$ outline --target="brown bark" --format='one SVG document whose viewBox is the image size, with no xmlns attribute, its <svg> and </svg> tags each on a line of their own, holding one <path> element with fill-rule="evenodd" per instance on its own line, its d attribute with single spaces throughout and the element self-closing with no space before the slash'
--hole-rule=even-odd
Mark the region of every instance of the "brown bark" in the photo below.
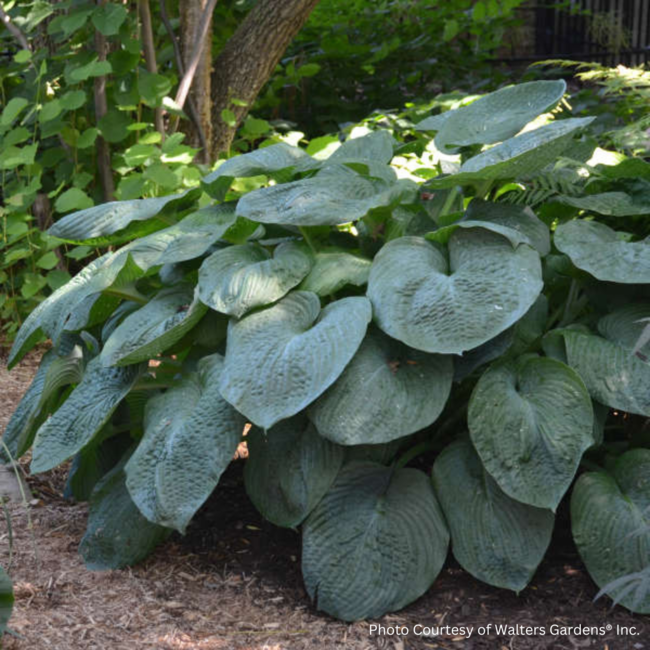
<svg viewBox="0 0 650 650">
<path fill-rule="evenodd" d="M 204 160 L 208 163 L 212 158 L 211 154 L 212 134 L 211 94 L 211 77 L 212 61 L 211 44 L 212 24 L 211 15 L 207 25 L 204 21 L 204 11 L 210 0 L 180 0 L 179 7 L 181 20 L 180 25 L 181 43 L 184 67 L 188 71 L 192 63 L 193 54 L 197 54 L 197 37 L 202 31 L 208 35 L 204 38 L 191 83 L 190 92 L 207 145 Z M 191 125 L 188 129 L 188 144 L 195 147 L 201 146 L 200 132 Z"/>
<path fill-rule="evenodd" d="M 220 153 L 229 149 L 238 126 L 245 117 L 259 92 L 270 76 L 291 41 L 303 25 L 319 0 L 259 0 L 230 39 L 214 63 L 212 78 L 212 154 L 215 158 Z M 221 113 L 226 108 L 232 110 L 236 119 L 236 127 L 230 127 L 222 120 Z M 235 106 L 230 103 L 233 98 L 246 102 L 247 106 Z"/>
<path fill-rule="evenodd" d="M 97 163 L 103 190 L 104 201 L 108 202 L 114 200 L 114 195 L 115 187 L 112 173 L 110 151 L 109 146 L 105 139 L 100 135 L 97 139 Z M 97 122 L 106 115 L 107 111 L 106 82 L 106 76 L 94 77 L 94 100 L 96 119 Z M 94 37 L 96 53 L 99 61 L 105 61 L 107 56 L 107 45 L 105 37 L 96 29 Z M 99 0 L 98 4 L 105 4 L 106 0 Z"/>
</svg>

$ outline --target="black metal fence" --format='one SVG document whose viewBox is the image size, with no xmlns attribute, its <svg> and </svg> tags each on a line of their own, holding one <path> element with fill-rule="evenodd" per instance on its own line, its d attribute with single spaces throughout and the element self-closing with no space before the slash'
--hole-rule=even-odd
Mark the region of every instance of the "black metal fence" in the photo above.
<svg viewBox="0 0 650 650">
<path fill-rule="evenodd" d="M 514 55 L 506 58 L 523 62 L 550 58 L 557 58 L 597 62 L 609 66 L 622 65 L 633 66 L 650 62 L 650 0 L 537 0 L 521 7 L 522 16 L 527 27 L 526 47 L 524 51 L 517 47 Z"/>
</svg>

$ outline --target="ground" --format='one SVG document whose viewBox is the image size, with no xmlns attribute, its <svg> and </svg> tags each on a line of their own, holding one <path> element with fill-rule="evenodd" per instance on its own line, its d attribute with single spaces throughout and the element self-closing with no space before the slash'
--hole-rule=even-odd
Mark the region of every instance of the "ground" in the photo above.
<svg viewBox="0 0 650 650">
<path fill-rule="evenodd" d="M 520 595 L 489 587 L 469 576 L 451 558 L 429 592 L 407 608 L 374 622 L 387 628 L 399 626 L 406 635 L 371 635 L 370 623 L 344 624 L 314 611 L 303 588 L 300 573 L 300 538 L 297 532 L 276 528 L 262 520 L 244 494 L 241 473 L 242 461 L 236 461 L 223 478 L 220 487 L 198 515 L 184 538 L 176 534 L 143 564 L 127 570 L 96 573 L 87 571 L 76 551 L 86 520 L 86 505 L 69 503 L 60 496 L 65 474 L 62 469 L 27 479 L 32 493 L 28 509 L 21 504 L 10 505 L 13 555 L 9 561 L 10 536 L 5 519 L 0 516 L 0 565 L 8 567 L 15 584 L 16 605 L 9 625 L 14 634 L 5 637 L 5 650 L 232 650 L 371 650 L 422 650 L 430 648 L 468 650 L 573 650 L 585 648 L 604 650 L 650 650 L 650 618 L 634 615 L 604 599 L 592 602 L 597 590 L 577 556 L 566 525 L 560 527 L 531 585 Z M 0 367 L 0 390 L 4 398 L 0 419 L 0 432 L 33 375 L 37 356 L 32 356 L 10 374 Z M 472 636 L 447 630 L 444 636 L 415 635 L 418 626 L 474 626 Z M 529 635 L 522 629 L 495 634 L 494 625 L 545 627 L 545 634 Z M 552 624 L 562 627 L 602 627 L 602 634 L 579 634 L 580 630 L 561 630 L 559 635 L 550 633 Z M 491 633 L 479 635 L 478 628 L 492 623 Z M 564 521 L 568 513 L 561 509 L 557 516 Z"/>
</svg>

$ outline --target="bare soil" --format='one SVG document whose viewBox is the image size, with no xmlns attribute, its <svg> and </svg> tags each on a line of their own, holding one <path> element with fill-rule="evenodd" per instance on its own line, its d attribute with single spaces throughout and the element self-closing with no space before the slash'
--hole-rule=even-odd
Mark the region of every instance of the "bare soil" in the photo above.
<svg viewBox="0 0 650 650">
<path fill-rule="evenodd" d="M 224 476 L 218 489 L 197 516 L 184 537 L 175 535 L 142 564 L 126 570 L 95 573 L 85 569 L 76 549 L 83 534 L 87 512 L 85 504 L 72 504 L 61 497 L 66 468 L 28 478 L 31 504 L 10 505 L 14 557 L 9 558 L 9 533 L 5 519 L 0 514 L 0 565 L 8 567 L 15 585 L 16 604 L 10 626 L 14 634 L 4 637 L 5 650 L 217 650 L 385 649 L 390 650 L 458 649 L 471 650 L 574 650 L 580 648 L 607 650 L 650 650 L 650 618 L 634 615 L 604 599 L 592 602 L 597 590 L 580 561 L 568 531 L 566 510 L 560 510 L 556 536 L 531 585 L 520 596 L 484 585 L 462 570 L 451 557 L 430 591 L 406 609 L 371 623 L 406 628 L 399 634 L 371 634 L 370 623 L 343 624 L 315 611 L 303 588 L 300 572 L 300 537 L 297 532 L 276 528 L 263 520 L 246 497 L 242 484 L 242 461 L 236 461 Z M 37 355 L 33 355 L 10 374 L 0 368 L 0 432 L 35 372 Z M 446 629 L 442 635 L 418 636 L 418 626 L 474 626 L 472 636 Z M 545 634 L 522 631 L 494 633 L 494 625 L 543 627 Z M 603 627 L 603 633 L 583 634 L 574 629 L 551 634 L 551 624 L 566 627 Z M 492 624 L 491 633 L 478 634 L 478 627 Z"/>
</svg>

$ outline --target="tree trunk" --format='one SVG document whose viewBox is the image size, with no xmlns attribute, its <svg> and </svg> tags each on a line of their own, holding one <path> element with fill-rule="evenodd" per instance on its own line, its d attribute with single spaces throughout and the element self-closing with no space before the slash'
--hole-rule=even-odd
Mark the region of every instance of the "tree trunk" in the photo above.
<svg viewBox="0 0 650 650">
<path fill-rule="evenodd" d="M 212 62 L 211 43 L 212 25 L 208 29 L 208 34 L 191 87 L 190 94 L 196 107 L 199 120 L 209 148 L 212 142 L 211 85 L 211 76 Z M 180 20 L 180 36 L 183 61 L 185 69 L 189 66 L 202 16 L 208 0 L 180 0 L 179 6 Z M 201 147 L 201 139 L 194 125 L 189 122 L 185 130 L 188 136 L 187 144 L 196 148 Z M 202 155 L 205 163 L 213 160 L 209 150 Z"/>
<path fill-rule="evenodd" d="M 212 78 L 212 154 L 215 158 L 220 153 L 229 149 L 238 126 L 244 118 L 261 89 L 268 79 L 291 41 L 298 32 L 319 0 L 259 0 L 230 39 L 214 63 Z M 227 108 L 233 111 L 236 121 L 236 126 L 227 126 L 220 114 Z M 232 98 L 246 102 L 246 106 L 231 105 Z"/>
</svg>

